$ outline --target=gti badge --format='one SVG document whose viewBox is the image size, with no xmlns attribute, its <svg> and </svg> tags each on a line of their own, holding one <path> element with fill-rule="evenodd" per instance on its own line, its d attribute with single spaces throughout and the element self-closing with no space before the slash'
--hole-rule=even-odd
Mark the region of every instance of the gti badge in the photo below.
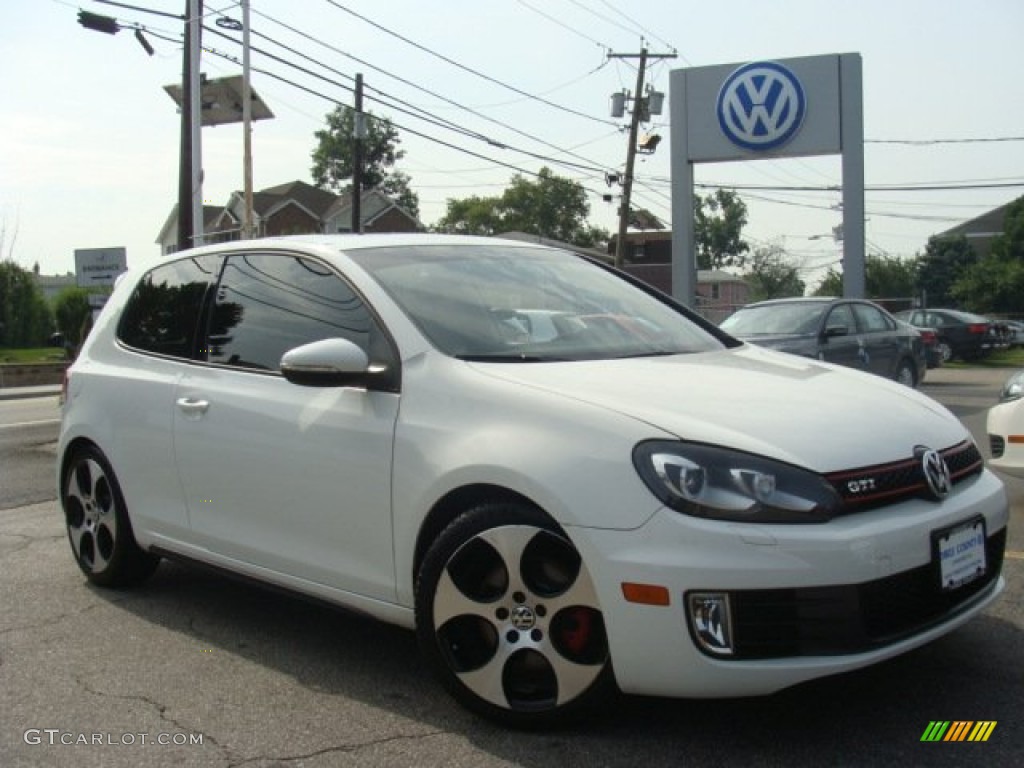
<svg viewBox="0 0 1024 768">
<path fill-rule="evenodd" d="M 790 140 L 799 130 L 806 111 L 806 97 L 802 86 L 794 74 L 786 67 L 776 62 L 755 62 L 737 68 L 724 82 L 718 94 L 717 105 L 718 120 L 722 131 L 731 142 L 743 148 L 756 151 L 770 150 L 781 146 Z"/>
<path fill-rule="evenodd" d="M 947 464 L 939 452 L 924 446 L 916 446 L 914 456 L 920 459 L 924 477 L 928 489 L 932 497 L 936 500 L 941 500 L 950 494 L 952 483 L 951 474 Z"/>
</svg>

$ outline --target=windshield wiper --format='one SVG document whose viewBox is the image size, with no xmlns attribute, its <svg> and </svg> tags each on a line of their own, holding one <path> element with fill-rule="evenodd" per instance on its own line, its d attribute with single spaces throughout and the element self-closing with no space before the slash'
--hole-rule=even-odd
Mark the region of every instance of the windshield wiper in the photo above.
<svg viewBox="0 0 1024 768">
<path fill-rule="evenodd" d="M 460 355 L 455 355 L 455 359 L 470 362 L 524 363 L 555 362 L 561 362 L 566 360 L 566 358 L 521 354 L 464 354 Z"/>
</svg>

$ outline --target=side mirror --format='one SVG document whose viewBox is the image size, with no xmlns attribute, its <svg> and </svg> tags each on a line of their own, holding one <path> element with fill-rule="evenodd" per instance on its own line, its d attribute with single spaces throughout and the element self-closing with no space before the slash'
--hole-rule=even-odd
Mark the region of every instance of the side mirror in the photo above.
<svg viewBox="0 0 1024 768">
<path fill-rule="evenodd" d="M 366 386 L 372 373 L 367 354 L 353 342 L 340 338 L 328 338 L 291 349 L 283 355 L 280 365 L 281 372 L 288 381 L 298 385 L 316 387 Z"/>
<path fill-rule="evenodd" d="M 830 325 L 825 329 L 824 336 L 826 339 L 834 337 L 845 336 L 849 335 L 849 328 L 845 325 Z"/>
</svg>

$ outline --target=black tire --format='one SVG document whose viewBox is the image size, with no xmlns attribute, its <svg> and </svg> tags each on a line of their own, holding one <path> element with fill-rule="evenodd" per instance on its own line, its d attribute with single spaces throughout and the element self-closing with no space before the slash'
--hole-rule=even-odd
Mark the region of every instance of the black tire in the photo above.
<svg viewBox="0 0 1024 768">
<path fill-rule="evenodd" d="M 614 697 L 616 693 L 604 624 L 590 576 L 575 547 L 542 511 L 523 503 L 485 503 L 459 516 L 439 536 L 428 551 L 419 570 L 416 587 L 417 638 L 430 668 L 456 700 L 471 710 L 505 726 L 538 728 L 567 723 Z"/>
<path fill-rule="evenodd" d="M 898 365 L 895 376 L 896 381 L 912 388 L 917 387 L 917 371 L 912 361 L 903 358 Z"/>
<path fill-rule="evenodd" d="M 75 450 L 66 463 L 61 482 L 61 499 L 70 545 L 76 562 L 91 583 L 106 587 L 130 587 L 143 582 L 150 577 L 159 563 L 159 558 L 144 552 L 136 543 L 120 486 L 107 458 L 94 446 L 88 445 Z"/>
</svg>

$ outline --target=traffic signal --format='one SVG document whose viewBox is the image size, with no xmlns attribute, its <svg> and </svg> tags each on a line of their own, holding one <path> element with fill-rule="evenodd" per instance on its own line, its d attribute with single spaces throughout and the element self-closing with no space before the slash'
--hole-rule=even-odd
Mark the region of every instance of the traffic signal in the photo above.
<svg viewBox="0 0 1024 768">
<path fill-rule="evenodd" d="M 115 34 L 121 29 L 116 18 L 83 11 L 78 11 L 78 23 L 88 29 L 109 34 Z"/>
</svg>

